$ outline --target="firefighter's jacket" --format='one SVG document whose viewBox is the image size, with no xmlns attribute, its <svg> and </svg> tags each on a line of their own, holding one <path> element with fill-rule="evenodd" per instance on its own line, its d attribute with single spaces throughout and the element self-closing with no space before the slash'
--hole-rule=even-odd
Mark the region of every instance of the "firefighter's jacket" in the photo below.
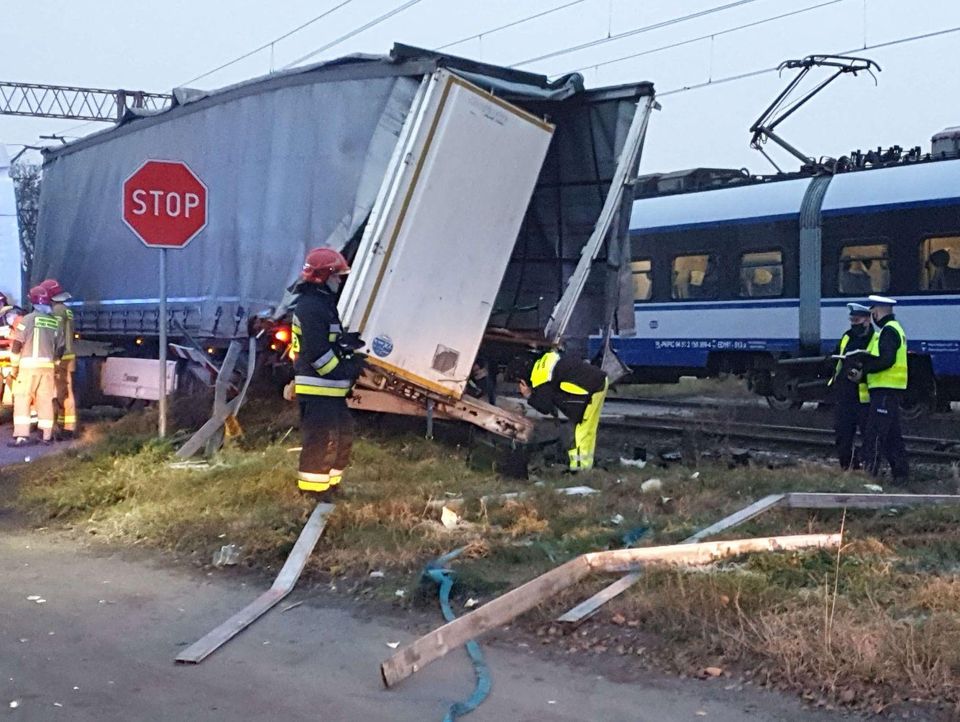
<svg viewBox="0 0 960 722">
<path fill-rule="evenodd" d="M 531 378 L 535 385 L 527 402 L 534 408 L 544 414 L 550 414 L 559 411 L 572 421 L 578 424 L 582 421 L 586 408 L 594 394 L 606 390 L 606 375 L 601 369 L 586 362 L 570 357 L 561 357 L 555 352 L 549 352 L 538 363 L 546 378 Z"/>
<path fill-rule="evenodd" d="M 63 329 L 57 318 L 51 314 L 35 310 L 20 319 L 14 327 L 11 364 L 21 370 L 34 369 L 52 369 L 62 356 L 64 345 Z"/>
<path fill-rule="evenodd" d="M 64 304 L 59 302 L 55 302 L 52 307 L 52 315 L 58 319 L 61 325 L 63 332 L 63 349 L 62 360 L 67 361 L 77 358 L 74 351 L 74 316 L 73 311 Z"/>
<path fill-rule="evenodd" d="M 343 397 L 347 396 L 363 365 L 361 357 L 354 355 L 340 343 L 343 331 L 336 305 L 336 296 L 327 286 L 302 282 L 294 310 L 292 327 L 296 394 L 300 396 Z"/>
</svg>

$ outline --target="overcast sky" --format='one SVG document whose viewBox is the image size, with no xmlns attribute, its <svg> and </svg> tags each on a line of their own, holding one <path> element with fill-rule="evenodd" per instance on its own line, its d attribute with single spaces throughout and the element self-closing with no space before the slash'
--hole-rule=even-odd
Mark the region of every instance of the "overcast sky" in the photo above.
<svg viewBox="0 0 960 722">
<path fill-rule="evenodd" d="M 733 0 L 581 0 L 564 10 L 447 48 L 447 52 L 506 65 L 729 4 L 735 7 L 527 64 L 521 68 L 554 76 L 581 68 L 589 87 L 643 80 L 654 81 L 664 109 L 652 120 L 642 166 L 644 173 L 699 166 L 748 167 L 757 172 L 771 169 L 749 145 L 748 127 L 787 81 L 773 72 L 729 83 L 723 79 L 778 65 L 779 61 L 815 53 L 837 53 L 960 26 L 960 3 L 955 0 Z M 168 0 L 152 3 L 111 0 L 27 1 L 5 3 L 0 24 L 0 80 L 166 92 L 297 27 L 345 0 L 230 0 Z M 861 52 L 881 64 L 877 86 L 868 76 L 842 78 L 781 127 L 783 136 L 810 155 L 841 155 L 858 148 L 895 145 L 928 147 L 932 133 L 960 122 L 960 82 L 954 62 L 959 33 Z M 434 48 L 574 1 L 566 0 L 421 0 L 393 17 L 313 57 L 309 63 L 355 52 L 386 53 L 394 41 Z M 408 0 L 351 0 L 344 7 L 266 50 L 193 83 L 197 87 L 218 87 L 279 69 Z M 81 135 L 105 127 L 100 124 L 0 116 L 0 138 L 12 156 L 20 143 L 37 143 L 39 134 Z M 822 7 L 733 32 L 729 29 L 818 5 Z M 613 63 L 607 61 L 711 35 L 707 38 Z M 787 168 L 797 164 L 780 154 Z"/>
</svg>

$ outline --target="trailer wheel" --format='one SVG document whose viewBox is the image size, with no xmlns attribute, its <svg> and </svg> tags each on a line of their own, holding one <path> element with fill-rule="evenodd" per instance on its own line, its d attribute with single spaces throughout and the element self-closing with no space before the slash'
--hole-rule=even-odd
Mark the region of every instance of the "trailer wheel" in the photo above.
<svg viewBox="0 0 960 722">
<path fill-rule="evenodd" d="M 798 398 L 779 397 L 767 395 L 765 398 L 770 408 L 779 411 L 793 410 L 801 408 L 803 404 L 802 400 Z"/>
</svg>

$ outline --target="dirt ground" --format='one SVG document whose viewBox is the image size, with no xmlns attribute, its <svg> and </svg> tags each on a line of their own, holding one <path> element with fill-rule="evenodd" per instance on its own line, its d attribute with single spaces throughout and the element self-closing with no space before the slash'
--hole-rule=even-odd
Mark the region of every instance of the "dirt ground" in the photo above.
<svg viewBox="0 0 960 722">
<path fill-rule="evenodd" d="M 6 717 L 23 720 L 272 720 L 440 720 L 450 702 L 469 696 L 473 672 L 459 649 L 389 692 L 379 685 L 378 663 L 391 653 L 390 645 L 406 642 L 436 624 L 439 614 L 377 614 L 369 605 L 305 584 L 275 610 L 199 666 L 176 666 L 172 660 L 179 650 L 232 614 L 267 585 L 266 579 L 228 569 L 205 573 L 171 564 L 171 558 L 148 552 L 119 552 L 102 546 L 90 547 L 68 534 L 28 529 L 8 509 L 0 512 L 0 646 L 0 701 Z M 493 679 L 492 696 L 468 719 L 567 722 L 594 720 L 645 722 L 716 721 L 827 722 L 848 716 L 814 709 L 789 696 L 755 690 L 725 679 L 690 680 L 643 671 L 628 675 L 592 658 L 575 661 L 553 658 L 534 639 L 513 630 L 501 630 L 485 648 Z M 10 492 L 0 488 L 0 509 Z"/>
</svg>

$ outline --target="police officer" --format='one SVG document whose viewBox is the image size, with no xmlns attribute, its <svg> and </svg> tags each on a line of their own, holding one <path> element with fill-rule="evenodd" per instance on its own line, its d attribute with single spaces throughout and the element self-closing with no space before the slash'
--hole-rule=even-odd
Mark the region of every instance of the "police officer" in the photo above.
<svg viewBox="0 0 960 722">
<path fill-rule="evenodd" d="M 870 340 L 862 365 L 870 397 L 869 414 L 863 437 L 863 460 L 865 468 L 874 476 L 878 476 L 881 464 L 881 457 L 885 457 L 890 465 L 894 484 L 906 484 L 909 480 L 909 470 L 900 422 L 900 401 L 908 383 L 907 342 L 904 330 L 892 312 L 897 302 L 893 299 L 871 294 L 869 301 L 873 319 L 879 329 Z"/>
<path fill-rule="evenodd" d="M 48 279 L 39 284 L 48 290 L 52 301 L 52 313 L 59 321 L 63 330 L 64 348 L 62 357 L 55 369 L 56 395 L 56 425 L 59 435 L 64 438 L 74 438 L 77 428 L 77 414 L 74 390 L 74 377 L 76 369 L 76 356 L 74 350 L 74 314 L 64 303 L 73 297 L 64 290 L 60 283 L 54 279 Z"/>
<path fill-rule="evenodd" d="M 337 309 L 337 296 L 343 277 L 351 270 L 343 255 L 331 248 L 316 248 L 307 254 L 303 267 L 294 310 L 292 348 L 295 372 L 294 387 L 300 406 L 302 443 L 297 484 L 301 491 L 327 495 L 338 488 L 350 458 L 353 436 L 353 421 L 346 404 L 346 398 L 364 365 L 364 355 L 353 352 L 363 344 L 355 334 L 344 334 Z"/>
<path fill-rule="evenodd" d="M 530 373 L 530 384 L 521 378 L 519 385 L 521 393 L 533 408 L 545 414 L 560 412 L 575 424 L 573 444 L 568 452 L 569 469 L 573 472 L 593 469 L 597 434 L 601 411 L 608 388 L 608 381 L 605 373 L 600 369 L 584 361 L 569 357 L 563 357 L 559 351 L 551 350 L 537 360 Z"/>
<path fill-rule="evenodd" d="M 37 286 L 29 290 L 29 298 L 34 310 L 20 319 L 14 329 L 11 360 L 14 380 L 14 438 L 8 445 L 17 447 L 31 445 L 30 430 L 31 423 L 30 408 L 35 405 L 38 415 L 38 427 L 42 434 L 43 443 L 48 444 L 52 442 L 55 412 L 55 386 L 54 369 L 62 354 L 63 346 L 63 331 L 51 308 L 52 301 L 46 288 L 42 286 Z"/>
<path fill-rule="evenodd" d="M 865 379 L 855 383 L 847 377 L 843 359 L 838 359 L 833 375 L 829 382 L 834 394 L 835 407 L 834 420 L 835 438 L 841 469 L 859 468 L 861 460 L 855 450 L 855 440 L 858 429 L 863 434 L 868 416 L 870 396 Z M 848 303 L 850 328 L 844 333 L 834 351 L 834 355 L 839 356 L 858 351 L 865 351 L 873 335 L 870 307 L 857 303 Z"/>
</svg>

